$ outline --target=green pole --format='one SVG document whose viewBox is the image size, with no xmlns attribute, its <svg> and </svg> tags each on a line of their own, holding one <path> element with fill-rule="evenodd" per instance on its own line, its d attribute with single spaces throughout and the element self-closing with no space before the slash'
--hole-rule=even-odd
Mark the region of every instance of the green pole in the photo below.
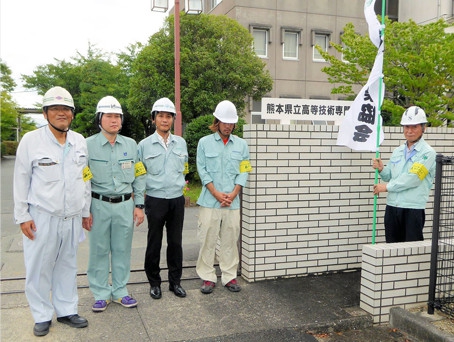
<svg viewBox="0 0 454 342">
<path fill-rule="evenodd" d="M 380 80 L 379 87 L 379 94 L 378 113 L 376 142 L 376 151 L 375 158 L 380 158 L 380 153 L 379 149 L 380 143 L 381 119 L 381 109 L 382 103 L 381 103 L 383 83 L 383 75 Z M 378 195 L 379 194 L 375 194 L 374 197 L 373 223 L 372 238 L 372 244 L 375 244 L 376 232 L 377 205 Z M 385 0 L 382 0 L 382 24 L 383 28 L 380 33 L 383 40 L 384 31 L 385 17 Z M 378 184 L 379 172 L 377 168 L 375 171 L 375 178 L 374 185 Z"/>
</svg>

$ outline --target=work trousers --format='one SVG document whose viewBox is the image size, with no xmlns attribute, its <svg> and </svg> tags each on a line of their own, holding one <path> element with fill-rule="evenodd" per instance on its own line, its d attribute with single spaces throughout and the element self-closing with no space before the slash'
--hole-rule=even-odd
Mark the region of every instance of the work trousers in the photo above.
<svg viewBox="0 0 454 342">
<path fill-rule="evenodd" d="M 221 279 L 222 285 L 226 285 L 230 281 L 236 278 L 239 263 L 238 242 L 240 231 L 240 209 L 220 209 L 201 207 L 199 208 L 198 231 L 198 238 L 200 242 L 200 248 L 199 255 L 196 266 L 196 271 L 199 277 L 203 280 L 210 281 L 216 283 L 217 279 L 214 265 L 216 256 L 216 249 L 219 240 L 219 249 L 218 254 L 219 266 L 222 272 Z"/>
<path fill-rule="evenodd" d="M 387 205 L 385 211 L 384 223 L 385 225 L 385 235 L 387 243 L 399 242 L 420 241 L 424 241 L 423 233 L 423 229 L 425 221 L 425 209 L 414 209 L 400 208 Z"/>
<path fill-rule="evenodd" d="M 166 228 L 167 247 L 166 254 L 168 270 L 168 280 L 170 285 L 180 285 L 182 273 L 182 263 L 183 257 L 182 240 L 182 236 L 184 217 L 184 208 L 185 200 L 183 196 L 171 199 L 166 199 L 151 197 L 147 195 L 145 199 L 145 212 L 147 216 L 148 226 L 147 246 L 145 256 L 145 271 L 149 282 L 151 286 L 160 286 L 161 282 L 160 270 L 160 258 L 162 243 L 164 224 Z"/>
<path fill-rule="evenodd" d="M 133 219 L 134 203 L 132 199 L 117 203 L 112 203 L 96 199 L 92 199 L 91 210 L 93 217 L 93 225 L 89 235 L 90 247 L 88 268 L 87 273 L 90 289 L 94 296 L 95 300 L 105 300 L 118 299 L 128 295 L 128 291 L 126 285 L 129 280 L 132 242 L 134 225 Z M 109 275 L 110 269 L 112 281 L 111 286 L 109 283 Z"/>
<path fill-rule="evenodd" d="M 52 320 L 54 309 L 58 318 L 78 313 L 77 274 L 77 250 L 82 231 L 82 217 L 78 215 L 67 218 L 55 217 L 30 205 L 29 211 L 36 225 L 35 239 L 31 240 L 23 235 L 23 244 L 26 273 L 25 292 L 35 323 L 39 323 Z"/>
</svg>

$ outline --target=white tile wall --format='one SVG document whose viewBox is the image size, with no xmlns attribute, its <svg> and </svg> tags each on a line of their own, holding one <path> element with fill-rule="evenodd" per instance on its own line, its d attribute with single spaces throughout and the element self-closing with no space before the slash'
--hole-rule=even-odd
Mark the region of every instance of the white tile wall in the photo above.
<svg viewBox="0 0 454 342">
<path fill-rule="evenodd" d="M 336 144 L 338 126 L 325 125 L 286 125 L 260 124 L 244 126 L 244 137 L 249 145 L 253 170 L 243 191 L 242 222 L 242 251 L 241 274 L 247 281 L 254 281 L 279 277 L 293 277 L 302 275 L 358 269 L 362 266 L 362 246 L 372 244 L 374 201 L 372 190 L 375 175 L 370 160 L 375 157 L 375 152 L 358 152 Z M 438 153 L 450 156 L 454 155 L 454 128 L 429 128 L 424 135 L 425 140 L 435 148 Z M 395 147 L 404 142 L 401 127 L 384 127 L 385 140 L 380 148 L 381 156 L 386 163 Z M 386 196 L 380 196 L 377 201 L 376 244 L 384 243 L 383 220 Z M 426 213 L 425 239 L 431 239 L 433 197 L 431 195 Z M 407 270 L 402 264 L 396 272 L 420 274 L 429 270 Z M 382 267 L 392 267 L 396 261 L 407 258 L 405 254 L 401 258 L 392 260 L 390 264 Z"/>
<path fill-rule="evenodd" d="M 362 251 L 360 307 L 372 315 L 374 323 L 389 323 L 389 311 L 391 307 L 398 306 L 404 308 L 427 304 L 429 285 L 430 267 L 431 239 L 425 241 L 385 244 L 387 243 L 364 245 Z"/>
</svg>

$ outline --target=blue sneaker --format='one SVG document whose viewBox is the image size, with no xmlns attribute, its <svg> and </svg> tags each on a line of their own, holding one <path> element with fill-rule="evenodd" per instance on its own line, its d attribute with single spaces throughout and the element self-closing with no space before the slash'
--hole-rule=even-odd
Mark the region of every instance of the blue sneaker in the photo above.
<svg viewBox="0 0 454 342">
<path fill-rule="evenodd" d="M 100 312 L 105 311 L 107 307 L 110 302 L 109 300 L 97 300 L 92 307 L 92 311 L 95 312 Z"/>
<path fill-rule="evenodd" d="M 123 306 L 123 307 L 132 308 L 137 306 L 137 301 L 133 298 L 129 296 L 126 296 L 122 298 L 118 298 L 117 300 L 114 300 L 114 302 L 119 304 Z"/>
</svg>

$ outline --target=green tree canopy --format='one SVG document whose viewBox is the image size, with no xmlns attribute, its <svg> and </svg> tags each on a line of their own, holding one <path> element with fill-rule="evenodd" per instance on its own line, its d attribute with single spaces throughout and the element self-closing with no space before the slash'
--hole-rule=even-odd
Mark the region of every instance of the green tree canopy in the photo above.
<svg viewBox="0 0 454 342">
<path fill-rule="evenodd" d="M 245 107 L 245 99 L 248 95 L 257 100 L 272 89 L 272 80 L 263 62 L 255 54 L 252 49 L 252 37 L 249 32 L 236 21 L 225 16 L 219 16 L 203 14 L 195 16 L 181 14 L 180 19 L 180 36 L 181 108 L 183 122 L 190 122 L 193 118 L 212 113 L 217 103 L 223 100 L 227 99 L 233 102 L 241 114 Z M 133 76 L 131 82 L 130 99 L 129 103 L 131 112 L 134 116 L 142 118 L 146 125 L 148 135 L 151 131 L 149 120 L 151 107 L 158 98 L 168 97 L 174 100 L 174 33 L 173 16 L 169 16 L 161 30 L 150 38 L 148 44 L 139 54 L 133 65 Z"/>
<path fill-rule="evenodd" d="M 18 105 L 14 101 L 10 93 L 16 88 L 16 83 L 12 77 L 11 69 L 0 58 L 0 87 L 1 91 L 0 98 L 0 112 L 1 118 L 0 123 L 1 141 L 13 141 L 17 140 L 18 129 L 20 129 L 19 135 L 22 136 L 27 132 L 36 128 L 31 119 L 19 113 L 17 109 Z M 22 124 L 18 124 L 19 120 Z"/>
<path fill-rule="evenodd" d="M 121 104 L 125 118 L 122 133 L 138 140 L 142 138 L 144 133 L 137 121 L 129 113 L 127 105 L 127 99 L 129 91 L 130 65 L 135 57 L 138 45 L 129 46 L 127 51 L 117 55 L 117 63 L 111 62 L 111 56 L 90 45 L 85 56 L 78 52 L 69 62 L 62 60 L 56 60 L 56 64 L 39 65 L 32 76 L 23 75 L 26 87 L 37 89 L 42 96 L 47 90 L 54 86 L 62 86 L 70 92 L 75 102 L 76 116 L 71 128 L 87 137 L 99 131 L 94 121 L 97 104 L 102 97 L 109 95 L 114 96 Z"/>
<path fill-rule="evenodd" d="M 384 102 L 382 106 L 382 114 L 386 125 L 395 125 L 399 123 L 403 111 L 411 105 L 417 105 L 424 109 L 432 126 L 452 125 L 454 118 L 454 81 L 454 35 L 446 33 L 447 23 L 442 20 L 425 25 L 417 25 L 414 21 L 404 22 L 392 22 L 386 18 L 384 39 L 385 45 L 383 73 L 386 90 Z M 321 70 L 328 74 L 329 82 L 337 84 L 332 93 L 343 94 L 354 98 L 354 85 L 362 86 L 366 83 L 374 62 L 378 50 L 371 42 L 368 35 L 361 35 L 355 32 L 354 26 L 350 23 L 345 26 L 341 44 L 331 43 L 334 48 L 343 55 L 341 60 L 321 50 L 321 54 L 331 64 Z"/>
</svg>

